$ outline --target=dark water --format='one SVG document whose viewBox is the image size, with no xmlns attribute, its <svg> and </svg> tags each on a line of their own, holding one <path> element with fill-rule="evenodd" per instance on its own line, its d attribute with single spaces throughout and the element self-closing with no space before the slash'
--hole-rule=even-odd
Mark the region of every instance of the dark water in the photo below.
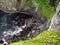
<svg viewBox="0 0 60 45">
<path fill-rule="evenodd" d="M 0 38 L 4 37 L 3 36 L 3 32 L 6 31 L 14 31 L 16 27 L 16 26 L 20 27 L 25 24 L 25 20 L 32 17 L 33 16 L 25 14 L 19 13 L 10 14 L 12 13 L 6 13 L 2 11 L 0 11 Z"/>
<path fill-rule="evenodd" d="M 10 13 L 6 13 L 0 10 L 0 39 L 2 36 L 3 31 L 8 31 L 6 30 L 10 27 L 7 25 L 7 20 L 8 16 L 10 16 L 8 17 L 11 18 L 11 16 L 8 15 L 10 15 L 12 15 Z M 10 21 L 12 19 L 9 19 L 8 19 Z"/>
</svg>

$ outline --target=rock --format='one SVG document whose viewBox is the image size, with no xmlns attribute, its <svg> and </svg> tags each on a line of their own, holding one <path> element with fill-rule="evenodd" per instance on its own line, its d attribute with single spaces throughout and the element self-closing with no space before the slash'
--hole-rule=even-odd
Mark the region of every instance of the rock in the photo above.
<svg viewBox="0 0 60 45">
<path fill-rule="evenodd" d="M 41 15 L 39 11 L 38 10 L 38 4 L 34 1 L 36 0 L 31 0 L 31 4 L 34 5 L 32 9 L 29 5 L 30 5 L 29 1 L 30 2 L 29 0 L 0 0 L 0 10 L 1 10 L 7 13 L 21 13 L 31 15 L 35 16 L 37 18 L 41 18 L 41 16 L 39 15 Z"/>
<path fill-rule="evenodd" d="M 0 5 L 1 3 L 0 8 L 0 10 L 7 12 L 6 11 L 10 12 L 8 11 L 14 11 L 12 12 L 16 11 L 16 7 L 15 9 L 17 1 L 18 0 L 0 0 Z"/>
<path fill-rule="evenodd" d="M 0 41 L 0 45 L 8 45 L 8 43 L 4 40 L 6 39 L 1 39 Z"/>
<path fill-rule="evenodd" d="M 60 1 L 59 4 L 56 9 L 57 13 L 60 9 Z"/>
<path fill-rule="evenodd" d="M 27 7 L 31 8 L 26 4 L 29 3 L 29 0 L 0 0 L 0 10 L 1 10 L 8 13 L 14 13 L 24 10 L 29 8 Z M 35 10 L 33 11 L 37 12 L 38 8 L 38 6 L 36 2 L 34 1 L 36 0 L 31 0 L 32 4 L 33 6 L 34 4 L 34 8 Z"/>
<path fill-rule="evenodd" d="M 3 12 L 15 13 L 16 13 L 18 8 L 18 10 L 22 9 L 22 8 L 25 4 L 27 0 L 18 0 L 20 1 L 16 0 L 0 0 L 0 10 L 5 11 Z"/>
<path fill-rule="evenodd" d="M 56 6 L 55 5 L 56 0 L 50 0 L 49 4 L 52 6 Z"/>
<path fill-rule="evenodd" d="M 51 21 L 51 23 L 49 29 L 50 31 L 54 31 L 60 33 L 60 3 L 57 8 L 57 12 L 56 13 L 53 17 Z"/>
</svg>

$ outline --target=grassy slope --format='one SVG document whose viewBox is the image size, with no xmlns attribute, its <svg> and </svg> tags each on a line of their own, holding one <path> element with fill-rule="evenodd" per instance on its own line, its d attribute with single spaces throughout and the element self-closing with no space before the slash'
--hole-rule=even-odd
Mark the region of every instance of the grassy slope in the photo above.
<svg viewBox="0 0 60 45">
<path fill-rule="evenodd" d="M 51 0 L 35 0 L 35 1 L 38 5 L 40 13 L 42 13 L 43 16 L 47 17 L 47 19 L 51 19 L 55 12 L 55 8 L 57 5 L 59 1 L 59 0 L 56 1 L 55 6 L 53 6 L 49 5 L 49 1 Z M 31 1 L 32 0 L 28 1 L 27 5 L 28 3 L 28 7 L 29 6 L 33 8 L 34 5 L 31 5 L 34 3 L 31 3 Z"/>
<path fill-rule="evenodd" d="M 34 7 L 34 3 L 33 5 L 32 0 L 30 0 L 25 4 L 28 6 L 33 9 Z"/>
<path fill-rule="evenodd" d="M 60 34 L 59 34 L 55 32 L 48 31 L 44 31 L 44 32 L 40 34 L 36 37 L 33 39 L 29 41 L 27 39 L 26 41 L 16 42 L 9 45 L 55 45 L 59 42 L 60 38 Z"/>
<path fill-rule="evenodd" d="M 39 10 L 42 14 L 43 15 L 46 17 L 48 18 L 46 19 L 51 19 L 55 12 L 55 7 L 50 6 L 49 4 L 49 0 L 35 0 L 35 1 L 38 5 L 39 6 Z M 31 7 L 35 6 L 33 4 L 32 6 L 31 0 L 28 2 L 28 5 Z"/>
<path fill-rule="evenodd" d="M 39 10 L 42 14 L 43 15 L 47 17 L 49 19 L 51 19 L 55 12 L 54 7 L 51 7 L 49 4 L 49 0 L 36 0 L 36 2 L 37 2 L 39 6 Z"/>
</svg>

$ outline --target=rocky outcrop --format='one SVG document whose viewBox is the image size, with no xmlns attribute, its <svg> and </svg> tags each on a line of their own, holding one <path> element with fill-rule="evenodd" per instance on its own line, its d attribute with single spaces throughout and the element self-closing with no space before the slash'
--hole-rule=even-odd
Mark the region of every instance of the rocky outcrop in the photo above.
<svg viewBox="0 0 60 45">
<path fill-rule="evenodd" d="M 60 2 L 56 9 L 56 11 L 57 13 L 60 9 Z"/>
<path fill-rule="evenodd" d="M 15 9 L 17 1 L 18 0 L 0 0 L 0 10 L 5 11 L 5 12 L 10 11 L 8 12 L 13 11 L 14 12 L 15 11 L 16 13 L 16 7 Z"/>
<path fill-rule="evenodd" d="M 0 0 L 0 10 L 7 12 L 10 12 L 8 13 L 12 12 L 11 13 L 16 12 L 17 12 L 17 8 L 19 11 L 25 4 L 27 0 Z"/>
<path fill-rule="evenodd" d="M 31 7 L 27 6 L 30 5 L 29 1 L 30 0 L 0 0 L 0 10 L 1 10 L 8 13 L 14 13 L 24 10 L 22 9 L 27 9 L 27 10 Z M 39 10 L 38 9 L 38 6 L 35 1 L 36 0 L 31 0 L 30 2 L 34 4 L 31 5 L 34 5 L 34 9 L 36 7 L 35 11 Z M 28 7 L 29 7 L 29 8 L 28 9 Z"/>
<path fill-rule="evenodd" d="M 56 13 L 53 17 L 51 21 L 51 23 L 49 29 L 50 31 L 54 31 L 60 33 L 60 4 L 57 6 Z"/>
</svg>

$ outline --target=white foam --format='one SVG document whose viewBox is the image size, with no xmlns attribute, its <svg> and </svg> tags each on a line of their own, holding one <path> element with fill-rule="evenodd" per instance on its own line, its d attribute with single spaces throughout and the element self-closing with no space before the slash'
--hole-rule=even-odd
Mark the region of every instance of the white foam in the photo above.
<svg viewBox="0 0 60 45">
<path fill-rule="evenodd" d="M 26 27 L 26 23 L 24 26 L 21 27 L 24 28 Z"/>
<path fill-rule="evenodd" d="M 4 31 L 3 34 L 4 36 L 11 35 L 11 36 L 16 35 L 22 31 L 24 30 L 22 29 L 26 27 L 26 24 L 20 27 L 16 26 L 15 29 L 15 31 L 10 31 L 12 30 L 6 31 Z"/>
<path fill-rule="evenodd" d="M 3 45 L 5 44 L 8 45 L 8 44 L 4 38 L 2 40 L 4 41 Z"/>
</svg>

